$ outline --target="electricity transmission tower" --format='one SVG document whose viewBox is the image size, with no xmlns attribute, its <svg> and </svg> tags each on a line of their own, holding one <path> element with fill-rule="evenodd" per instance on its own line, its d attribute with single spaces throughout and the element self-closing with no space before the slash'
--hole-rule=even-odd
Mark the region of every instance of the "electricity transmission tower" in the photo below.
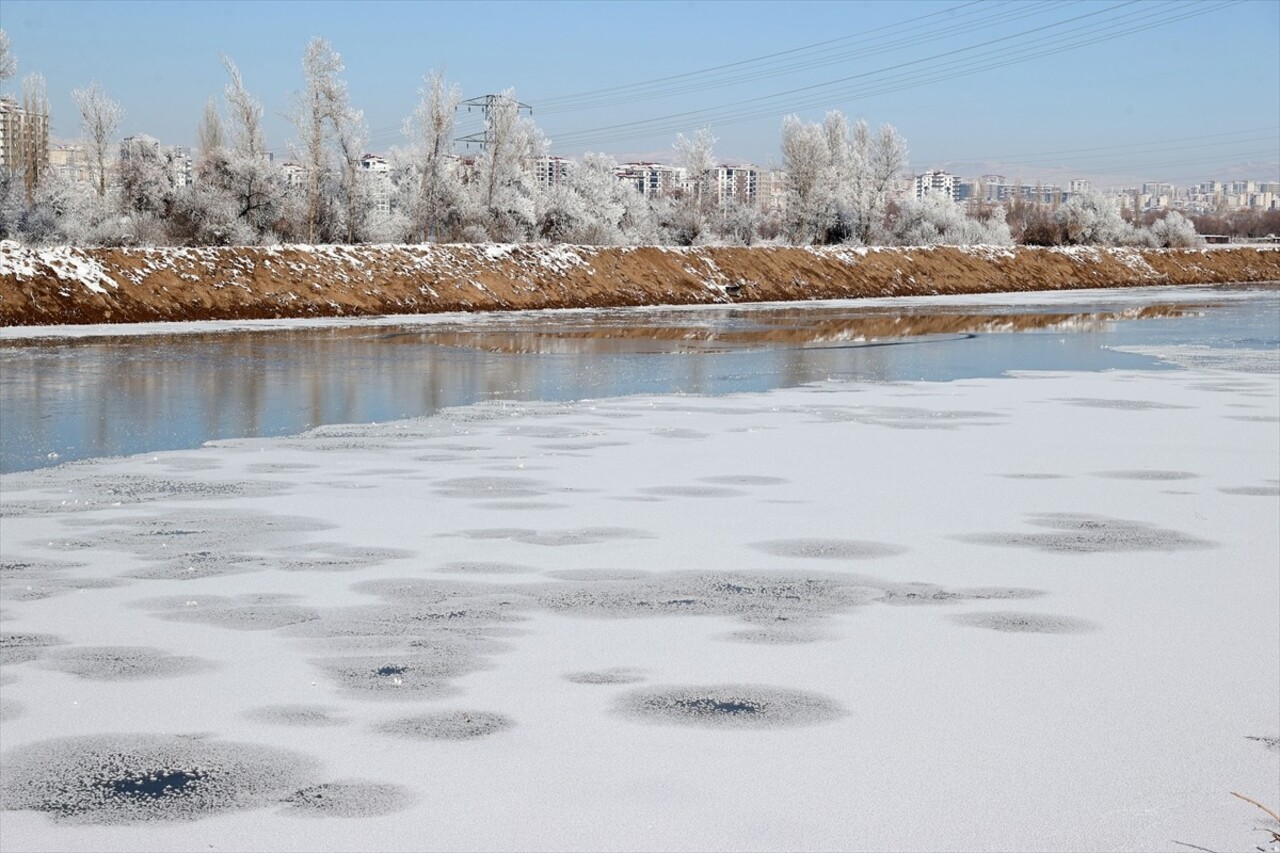
<svg viewBox="0 0 1280 853">
<path fill-rule="evenodd" d="M 485 127 L 484 131 L 460 137 L 457 141 L 465 144 L 469 149 L 472 144 L 477 144 L 482 152 L 495 142 L 493 125 L 490 119 L 491 113 L 501 105 L 514 102 L 517 114 L 522 111 L 532 116 L 532 107 L 521 102 L 513 101 L 508 96 L 500 94 L 489 94 L 460 102 L 459 107 L 466 106 L 469 113 L 474 108 L 480 109 L 485 119 Z"/>
</svg>

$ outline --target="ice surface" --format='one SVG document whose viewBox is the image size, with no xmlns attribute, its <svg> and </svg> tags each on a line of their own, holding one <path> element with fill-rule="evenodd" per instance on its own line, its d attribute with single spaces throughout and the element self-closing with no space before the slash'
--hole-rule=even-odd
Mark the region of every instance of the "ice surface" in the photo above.
<svg viewBox="0 0 1280 853">
<path fill-rule="evenodd" d="M 1280 583 L 1280 380 L 1261 357 L 1178 370 L 1039 373 L 957 383 L 825 384 L 723 398 L 656 396 L 562 404 L 480 405 L 420 421 L 329 427 L 293 438 L 219 441 L 200 450 L 78 463 L 0 479 L 4 850 L 395 849 L 1170 849 L 1174 840 L 1211 849 L 1253 849 L 1261 814 L 1227 792 L 1280 803 Z M 587 434 L 592 438 L 567 455 L 546 442 Z M 548 497 L 558 503 L 533 512 L 517 505 Z"/>
</svg>

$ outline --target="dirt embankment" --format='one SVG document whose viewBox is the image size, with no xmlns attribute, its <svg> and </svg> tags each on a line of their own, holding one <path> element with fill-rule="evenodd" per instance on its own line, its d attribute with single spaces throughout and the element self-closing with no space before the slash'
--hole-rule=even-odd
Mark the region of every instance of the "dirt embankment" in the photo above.
<svg viewBox="0 0 1280 853">
<path fill-rule="evenodd" d="M 801 300 L 1280 280 L 1280 249 L 1232 248 L 1197 250 L 1069 249 L 961 247 L 854 249 L 850 248 L 711 247 L 688 249 L 505 245 L 358 246 L 113 249 L 30 249 L 7 241 L 0 244 L 0 325 L 88 324 L 157 321 L 342 316 L 496 310 Z"/>
</svg>

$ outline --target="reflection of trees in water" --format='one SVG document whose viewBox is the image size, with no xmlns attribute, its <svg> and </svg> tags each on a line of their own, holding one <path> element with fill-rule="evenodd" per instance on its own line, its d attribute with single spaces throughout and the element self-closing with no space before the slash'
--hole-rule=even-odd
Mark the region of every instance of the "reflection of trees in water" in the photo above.
<svg viewBox="0 0 1280 853">
<path fill-rule="evenodd" d="M 598 314 L 476 318 L 464 324 L 231 332 L 43 342 L 2 347 L 6 361 L 0 396 L 4 414 L 5 468 L 29 467 L 55 449 L 61 460 L 196 445 L 216 437 L 292 434 L 324 423 L 364 422 L 430 414 L 444 408 L 492 398 L 562 400 L 643 392 L 711 393 L 791 385 L 834 377 L 889 378 L 904 358 L 901 346 L 858 346 L 858 342 L 983 332 L 1047 329 L 1098 330 L 1119 319 L 1179 316 L 1186 308 L 1171 304 L 1116 311 L 1077 313 L 895 313 L 867 310 L 848 317 L 824 306 L 706 312 L 602 312 Z"/>
</svg>

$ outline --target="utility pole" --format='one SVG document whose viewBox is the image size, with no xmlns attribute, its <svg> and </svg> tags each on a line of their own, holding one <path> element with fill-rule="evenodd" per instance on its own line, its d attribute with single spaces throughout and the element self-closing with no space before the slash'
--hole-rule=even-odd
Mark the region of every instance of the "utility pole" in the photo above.
<svg viewBox="0 0 1280 853">
<path fill-rule="evenodd" d="M 485 119 L 485 130 L 479 133 L 475 133 L 460 137 L 457 141 L 463 143 L 469 148 L 473 144 L 477 144 L 482 152 L 495 142 L 493 135 L 493 128 L 490 119 L 491 112 L 503 103 L 510 103 L 511 99 L 501 94 L 489 94 L 460 102 L 459 107 L 466 106 L 469 113 L 476 108 L 480 109 Z M 532 116 L 532 106 L 516 101 L 515 104 L 517 115 L 521 110 Z"/>
</svg>

